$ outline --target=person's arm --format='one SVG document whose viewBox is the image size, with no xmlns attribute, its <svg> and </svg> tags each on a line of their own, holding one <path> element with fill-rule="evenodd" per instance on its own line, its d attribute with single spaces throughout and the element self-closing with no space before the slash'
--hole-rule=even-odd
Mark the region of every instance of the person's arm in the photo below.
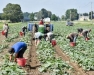
<svg viewBox="0 0 94 75">
<path fill-rule="evenodd" d="M 16 59 L 18 55 L 18 53 L 15 53 L 14 56 L 14 62 L 16 62 Z"/>
<path fill-rule="evenodd" d="M 11 61 L 12 60 L 13 54 L 10 54 L 9 60 Z"/>
</svg>

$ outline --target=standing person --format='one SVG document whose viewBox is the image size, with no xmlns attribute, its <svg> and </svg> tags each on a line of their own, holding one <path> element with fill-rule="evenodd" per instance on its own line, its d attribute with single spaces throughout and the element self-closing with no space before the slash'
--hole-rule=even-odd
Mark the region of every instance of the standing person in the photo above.
<svg viewBox="0 0 94 75">
<path fill-rule="evenodd" d="M 50 32 L 50 26 L 51 25 L 47 24 L 46 23 L 45 28 L 44 34 L 48 34 L 46 33 Z"/>
<path fill-rule="evenodd" d="M 83 30 L 82 35 L 84 36 L 85 40 L 88 38 L 89 38 L 89 34 L 91 31 L 91 29 L 86 29 L 88 30 Z"/>
<path fill-rule="evenodd" d="M 44 18 L 42 16 L 42 18 L 39 23 L 39 24 L 44 25 Z"/>
<path fill-rule="evenodd" d="M 38 32 L 38 25 L 35 23 L 33 27 L 33 33 Z"/>
<path fill-rule="evenodd" d="M 24 35 L 24 37 L 26 32 L 27 28 L 28 27 L 23 26 L 25 27 L 22 27 L 22 31 Z"/>
<path fill-rule="evenodd" d="M 5 32 L 5 36 L 7 39 L 8 35 L 8 31 L 9 27 L 8 24 L 6 24 L 3 26 L 3 31 Z"/>
<path fill-rule="evenodd" d="M 45 30 L 44 23 L 43 18 L 42 18 L 39 23 L 38 32 L 40 32 L 44 34 L 44 28 Z"/>
<path fill-rule="evenodd" d="M 10 56 L 10 60 L 12 60 L 13 56 L 14 53 L 14 60 L 16 63 L 16 58 L 23 58 L 23 55 L 25 51 L 27 48 L 27 44 L 23 42 L 16 42 L 8 51 L 11 55 Z"/>
<path fill-rule="evenodd" d="M 35 42 L 35 46 L 39 46 L 37 45 L 41 42 L 40 41 L 44 35 L 45 34 L 40 33 L 42 32 L 37 32 L 34 34 Z"/>
<path fill-rule="evenodd" d="M 70 33 L 67 37 L 68 40 L 69 38 L 70 42 L 72 42 L 76 43 L 76 40 L 78 36 L 78 33 Z"/>
<path fill-rule="evenodd" d="M 81 34 L 83 30 L 83 28 L 78 28 L 77 30 L 79 35 L 81 36 L 83 34 Z"/>
</svg>

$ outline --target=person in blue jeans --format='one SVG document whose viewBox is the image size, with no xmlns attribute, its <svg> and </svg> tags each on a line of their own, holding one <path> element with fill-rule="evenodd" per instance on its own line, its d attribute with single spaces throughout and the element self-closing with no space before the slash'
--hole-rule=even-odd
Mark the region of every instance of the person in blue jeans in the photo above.
<svg viewBox="0 0 94 75">
<path fill-rule="evenodd" d="M 14 60 L 16 63 L 16 58 L 23 58 L 23 55 L 25 51 L 27 48 L 27 44 L 24 42 L 16 42 L 8 51 L 11 55 L 10 54 L 10 59 L 11 61 L 14 53 Z"/>
<path fill-rule="evenodd" d="M 70 42 L 72 42 L 76 43 L 76 40 L 78 36 L 78 33 L 70 33 L 67 37 L 68 40 L 69 38 Z"/>
<path fill-rule="evenodd" d="M 83 30 L 82 34 L 86 40 L 87 37 L 88 38 L 89 38 L 89 34 L 91 31 L 91 29 L 85 29 L 87 30 Z"/>
</svg>

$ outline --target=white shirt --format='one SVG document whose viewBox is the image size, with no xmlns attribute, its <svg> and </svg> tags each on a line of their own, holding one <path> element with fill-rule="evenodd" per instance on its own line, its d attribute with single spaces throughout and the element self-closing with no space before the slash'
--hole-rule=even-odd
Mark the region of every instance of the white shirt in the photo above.
<svg viewBox="0 0 94 75">
<path fill-rule="evenodd" d="M 43 35 L 41 32 L 36 32 L 34 36 L 36 38 L 38 38 Z"/>
<path fill-rule="evenodd" d="M 47 35 L 49 37 L 54 34 L 52 32 L 48 32 Z"/>
<path fill-rule="evenodd" d="M 8 28 L 7 24 L 6 26 L 5 24 L 3 27 L 4 32 L 7 32 Z"/>
<path fill-rule="evenodd" d="M 49 40 L 51 35 L 53 35 L 53 33 L 52 32 L 48 32 L 47 35 L 46 41 Z"/>
</svg>

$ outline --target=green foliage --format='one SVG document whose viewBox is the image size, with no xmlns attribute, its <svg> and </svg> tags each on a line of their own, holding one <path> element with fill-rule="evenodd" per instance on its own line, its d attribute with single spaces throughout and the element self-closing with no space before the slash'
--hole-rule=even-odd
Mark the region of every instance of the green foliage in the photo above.
<svg viewBox="0 0 94 75">
<path fill-rule="evenodd" d="M 23 16 L 20 5 L 16 4 L 13 4 L 9 3 L 9 5 L 8 3 L 4 9 L 3 7 L 3 18 L 7 20 L 10 20 L 12 22 L 20 22 L 21 20 L 22 18 L 23 20 Z"/>
<path fill-rule="evenodd" d="M 15 62 L 10 62 L 9 60 L 9 56 L 7 55 L 3 58 L 5 59 L 4 63 L 0 66 L 0 71 L 1 69 L 0 74 L 1 75 L 22 75 L 26 72 L 18 66 Z"/>
<path fill-rule="evenodd" d="M 34 21 L 34 13 L 31 13 L 30 16 L 30 20 L 33 21 Z"/>
<path fill-rule="evenodd" d="M 66 19 L 70 19 L 70 15 L 71 16 L 71 20 L 77 20 L 78 18 L 78 14 L 77 9 L 68 9 L 66 12 Z"/>
<path fill-rule="evenodd" d="M 60 47 L 63 51 L 64 49 L 64 52 L 68 55 L 69 55 L 72 60 L 70 60 L 77 63 L 85 70 L 94 70 L 94 46 L 93 48 L 94 44 L 94 40 L 93 42 L 94 38 L 93 40 L 94 33 L 93 35 L 94 31 L 94 30 L 92 28 L 94 27 L 90 22 L 74 22 L 74 26 L 73 27 L 69 27 L 65 26 L 65 23 L 58 22 L 57 25 L 55 22 L 55 26 L 54 29 L 55 27 L 54 31 L 55 33 L 60 35 L 61 36 L 57 37 L 56 36 L 57 44 L 59 44 Z M 75 47 L 71 47 L 69 44 L 69 40 L 67 39 L 66 38 L 67 35 L 73 32 L 77 32 L 77 28 L 90 29 L 92 29 L 92 31 L 91 31 L 89 35 L 90 39 L 91 40 L 86 41 L 85 42 L 84 37 L 78 36 L 76 43 L 76 46 Z"/>
<path fill-rule="evenodd" d="M 47 9 L 42 8 L 39 12 L 35 13 L 35 18 L 36 16 L 39 21 L 43 16 L 44 18 L 51 17 L 52 13 L 51 12 L 46 10 Z"/>
<path fill-rule="evenodd" d="M 54 14 L 51 15 L 51 20 L 56 21 L 58 20 L 58 17 Z"/>
<path fill-rule="evenodd" d="M 49 75 L 66 75 L 64 74 L 69 75 L 69 73 L 67 71 L 73 68 L 66 63 L 67 62 L 62 61 L 62 59 L 58 57 L 56 59 L 55 55 L 55 51 L 49 42 L 41 41 L 40 45 L 38 47 L 37 53 L 39 56 L 39 60 L 40 60 L 42 65 L 41 66 L 39 69 L 39 71 L 43 73 L 47 72 L 51 74 Z"/>
</svg>

